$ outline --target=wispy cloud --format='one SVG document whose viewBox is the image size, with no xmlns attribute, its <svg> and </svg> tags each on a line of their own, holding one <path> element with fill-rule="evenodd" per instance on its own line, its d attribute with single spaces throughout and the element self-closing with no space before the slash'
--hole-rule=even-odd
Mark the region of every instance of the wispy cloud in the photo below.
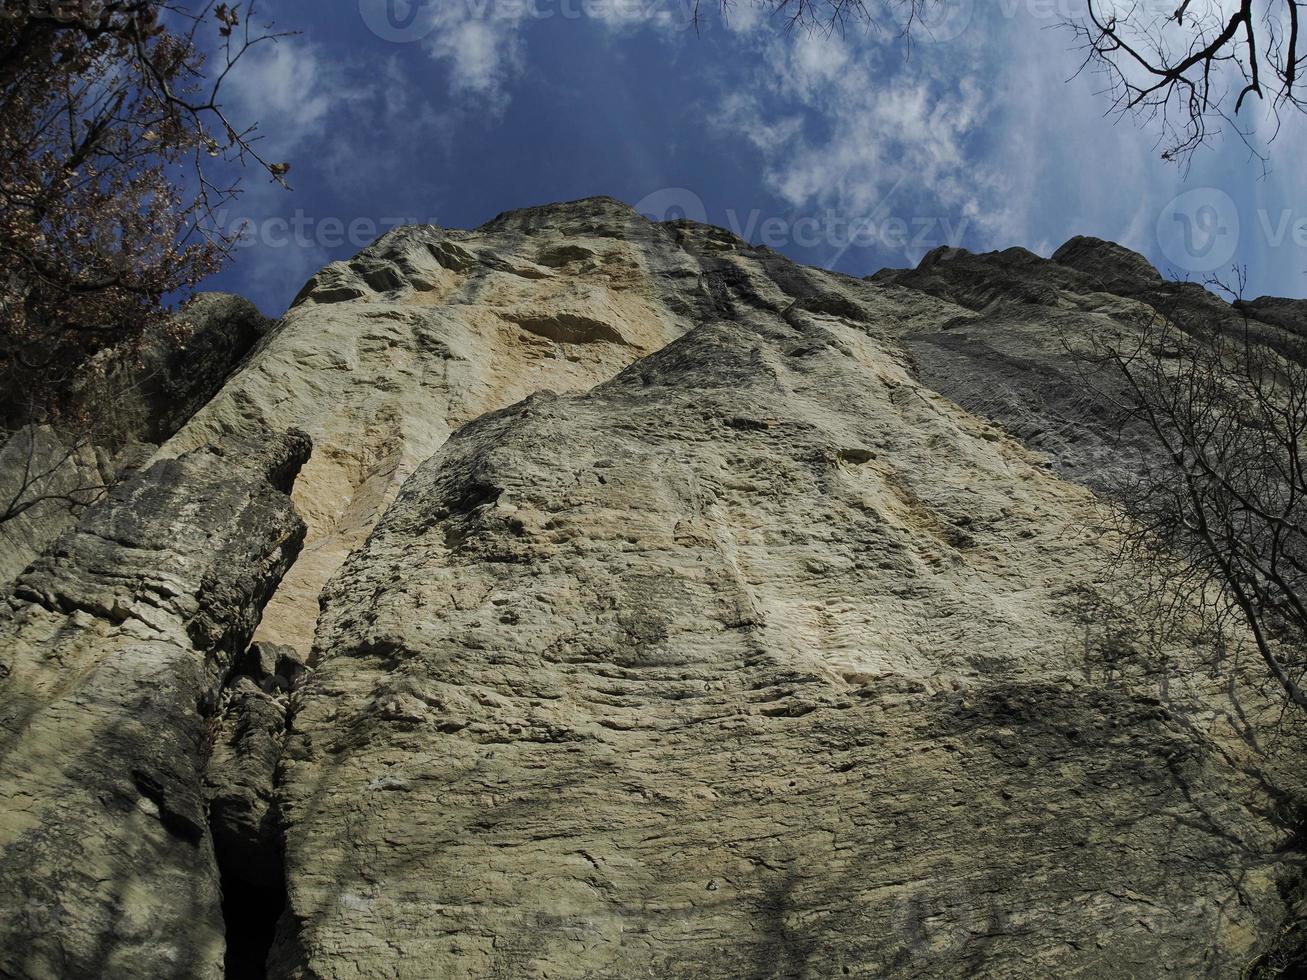
<svg viewBox="0 0 1307 980">
<path fill-rule="evenodd" d="M 305 142 L 319 137 L 329 116 L 343 104 L 365 97 L 368 85 L 360 89 L 358 78 L 349 78 L 343 68 L 319 46 L 295 37 L 250 49 L 240 64 L 240 70 L 231 75 L 224 90 L 229 101 L 235 104 L 240 118 L 257 119 L 260 133 L 267 142 L 273 142 L 283 152 L 291 152 Z"/>
<path fill-rule="evenodd" d="M 802 32 L 788 37 L 756 30 L 739 33 L 756 64 L 748 85 L 721 96 L 717 121 L 724 131 L 748 141 L 762 153 L 767 186 L 792 208 L 830 208 L 853 220 L 883 218 L 887 199 L 894 194 L 896 207 L 926 208 L 989 226 L 999 224 L 1003 214 L 1002 183 L 967 152 L 979 133 L 991 120 L 992 104 L 973 48 L 953 52 L 946 67 L 914 50 L 910 64 L 893 34 L 871 32 L 845 36 Z"/>
<path fill-rule="evenodd" d="M 501 111 L 507 104 L 509 87 L 522 71 L 526 62 L 524 35 L 529 25 L 525 4 L 502 5 L 502 9 L 489 4 L 451 2 L 441 4 L 432 12 L 433 22 L 425 43 L 428 54 L 448 70 L 450 88 L 456 97 L 479 99 L 486 107 Z"/>
</svg>

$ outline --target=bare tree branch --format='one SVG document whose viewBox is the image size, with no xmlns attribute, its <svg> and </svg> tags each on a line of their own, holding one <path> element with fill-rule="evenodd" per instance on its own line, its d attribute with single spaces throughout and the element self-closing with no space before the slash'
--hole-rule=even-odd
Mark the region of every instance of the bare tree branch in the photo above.
<svg viewBox="0 0 1307 980">
<path fill-rule="evenodd" d="M 1307 110 L 1298 79 L 1304 55 L 1300 52 L 1299 25 L 1303 0 L 1185 0 L 1166 18 L 1151 15 L 1145 0 L 1087 0 L 1087 16 L 1071 24 L 1085 54 L 1081 68 L 1097 70 L 1106 78 L 1113 109 L 1158 126 L 1163 158 L 1188 163 L 1193 153 L 1228 127 L 1264 160 L 1264 148 L 1255 141 L 1256 124 L 1239 118 L 1250 98 L 1268 107 L 1277 132 L 1282 109 Z"/>
<path fill-rule="evenodd" d="M 1307 473 L 1301 448 L 1307 428 L 1307 360 L 1284 356 L 1257 340 L 1248 322 L 1187 330 L 1163 311 L 1135 332 L 1094 337 L 1085 359 L 1096 367 L 1109 369 L 1120 383 L 1118 426 L 1143 422 L 1156 441 L 1160 453 L 1113 487 L 1121 518 L 1114 528 L 1131 563 L 1149 570 L 1179 604 L 1205 610 L 1214 624 L 1242 621 L 1270 677 L 1292 705 L 1307 711 Z M 1243 274 L 1234 288 L 1211 282 L 1235 295 L 1242 289 Z"/>
</svg>

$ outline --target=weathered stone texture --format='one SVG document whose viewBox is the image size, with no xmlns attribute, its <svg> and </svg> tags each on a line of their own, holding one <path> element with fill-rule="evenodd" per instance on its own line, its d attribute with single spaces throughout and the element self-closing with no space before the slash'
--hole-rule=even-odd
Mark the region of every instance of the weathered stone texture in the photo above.
<svg viewBox="0 0 1307 980">
<path fill-rule="evenodd" d="M 352 549 L 359 547 L 409 474 L 442 445 L 454 428 L 539 390 L 581 391 L 609 378 L 641 355 L 659 348 L 691 326 L 666 283 L 696 282 L 698 264 L 671 243 L 674 235 L 614 201 L 599 199 L 551 208 L 543 221 L 529 212 L 511 212 L 473 232 L 426 227 L 395 229 L 350 262 L 333 263 L 311 279 L 291 310 L 233 379 L 164 449 L 166 455 L 203 445 L 222 432 L 242 432 L 251 426 L 301 427 L 314 439 L 315 453 L 295 487 L 294 499 L 309 528 L 305 551 L 267 610 L 258 638 L 310 649 L 319 591 Z"/>
<path fill-rule="evenodd" d="M 285 494 L 310 450 L 306 436 L 263 433 L 258 440 L 231 440 L 160 463 L 116 487 L 22 575 L 0 610 L 0 907 L 0 975 L 27 978 L 110 977 L 221 977 L 224 925 L 201 778 L 207 755 L 206 718 L 234 656 L 247 644 L 262 605 L 298 551 L 304 528 Z"/>
<path fill-rule="evenodd" d="M 118 486 L 23 574 L 0 613 L 0 977 L 206 977 L 257 969 L 276 918 L 270 975 L 298 980 L 465 977 L 1240 977 L 1301 911 L 1300 768 L 1289 737 L 1265 738 L 1258 692 L 1209 670 L 1209 651 L 1176 634 L 1142 642 L 1149 625 L 1120 603 L 1094 488 L 1149 446 L 1109 441 L 1102 405 L 1083 398 L 1066 346 L 1095 328 L 1127 329 L 1165 310 L 1213 330 L 1251 310 L 1258 336 L 1289 351 L 1300 312 L 1290 301 L 1259 299 L 1237 311 L 1199 288 L 1168 283 L 1140 257 L 1109 243 L 1076 238 L 1047 261 L 1027 252 L 936 252 L 917 269 L 857 279 L 805 268 L 717 229 L 683 221 L 653 225 L 616 201 L 599 199 L 505 213 L 476 231 L 400 228 L 352 260 L 327 266 L 145 472 Z"/>
<path fill-rule="evenodd" d="M 246 299 L 227 294 L 201 293 L 184 310 L 129 347 L 105 349 L 73 388 L 63 394 L 58 428 L 17 415 L 11 403 L 5 414 L 12 428 L 0 446 L 0 592 L 8 588 L 19 573 L 51 543 L 76 523 L 83 510 L 118 480 L 128 478 L 214 394 L 272 324 Z"/>
<path fill-rule="evenodd" d="M 1277 886 L 1293 877 L 1292 834 L 1231 722 L 1235 712 L 1178 642 L 1164 652 L 1185 679 L 1160 703 L 1154 677 L 1128 688 L 1105 678 L 1098 624 L 1084 622 L 1080 602 L 1100 592 L 1107 551 L 1085 530 L 1096 504 L 1088 492 L 1051 475 L 1048 461 L 921 385 L 897 336 L 915 324 L 966 312 L 911 290 L 823 275 L 684 223 L 672 228 L 701 271 L 682 296 L 699 326 L 586 395 L 541 394 L 465 426 L 409 479 L 385 518 L 325 591 L 314 651 L 315 672 L 298 695 L 280 783 L 289 902 L 272 959 L 275 977 L 939 976 L 1038 977 L 1238 976 L 1286 912 Z"/>
</svg>

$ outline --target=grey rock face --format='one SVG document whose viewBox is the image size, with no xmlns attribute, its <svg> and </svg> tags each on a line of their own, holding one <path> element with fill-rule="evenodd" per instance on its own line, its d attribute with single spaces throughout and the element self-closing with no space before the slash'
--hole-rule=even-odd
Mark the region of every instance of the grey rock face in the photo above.
<svg viewBox="0 0 1307 980">
<path fill-rule="evenodd" d="M 408 476 L 459 426 L 543 389 L 586 391 L 690 328 L 694 311 L 682 307 L 682 295 L 698 287 L 697 261 L 675 244 L 675 230 L 650 223 L 617 201 L 600 200 L 508 213 L 474 231 L 421 227 L 395 229 L 350 262 L 333 263 L 311 279 L 290 311 L 224 388 L 162 450 L 169 456 L 206 444 L 220 434 L 264 426 L 302 428 L 314 439 L 315 453 L 294 489 L 295 504 L 309 526 L 304 554 L 273 598 L 257 639 L 291 645 L 308 655 L 322 588 L 352 550 L 360 546 Z"/>
<path fill-rule="evenodd" d="M 1070 240 L 1047 261 L 1019 247 L 985 255 L 945 248 L 934 251 L 914 270 L 887 270 L 869 278 L 871 282 L 920 290 L 964 307 L 958 316 L 918 322 L 902 332 L 922 380 L 972 412 L 995 421 L 1031 447 L 1049 455 L 1063 476 L 1102 491 L 1124 472 L 1137 472 L 1139 460 L 1155 450 L 1142 425 L 1120 431 L 1112 418 L 1118 379 L 1110 374 L 1095 374 L 1077 357 L 1092 332 L 1130 328 L 1163 316 L 1188 331 L 1242 331 L 1288 356 L 1303 357 L 1307 326 L 1298 326 L 1302 301 L 1267 298 L 1232 305 L 1197 284 L 1164 280 L 1145 258 L 1113 243 L 1082 237 Z"/>
<path fill-rule="evenodd" d="M 74 432 L 41 424 L 19 426 L 0 447 L 0 519 L 9 502 L 41 501 L 0 523 L 0 592 L 52 541 L 73 526 L 86 506 L 98 498 L 104 489 L 135 472 L 151 456 L 156 445 L 172 435 L 223 386 L 223 382 L 272 324 L 250 301 L 224 293 L 198 294 L 181 314 L 129 351 L 110 349 L 100 355 L 96 373 L 67 395 L 65 408 L 72 417 L 85 417 L 87 426 Z"/>
<path fill-rule="evenodd" d="M 218 885 L 201 776 L 208 752 L 205 717 L 234 657 L 243 650 L 267 597 L 298 551 L 304 529 L 285 494 L 310 450 L 306 436 L 265 433 L 257 440 L 231 440 L 158 464 L 115 488 L 19 578 L 0 610 L 0 908 L 0 975 L 19 977 L 216 977 L 222 974 L 223 932 Z"/>
<path fill-rule="evenodd" d="M 242 676 L 226 691 L 227 703 L 222 707 L 211 756 L 204 777 L 215 848 L 233 876 L 258 887 L 280 887 L 280 857 L 274 817 L 271 811 L 276 771 L 286 730 L 286 703 L 259 688 L 250 678 Z"/>
<path fill-rule="evenodd" d="M 1166 283 L 1128 250 L 1086 238 L 1045 260 L 1018 249 L 983 257 L 943 250 L 915 269 L 860 280 L 811 269 L 693 221 L 651 224 L 617 201 L 598 199 L 509 212 L 479 229 L 400 228 L 352 260 L 323 269 L 217 393 L 167 442 L 148 471 L 119 486 L 25 573 L 0 614 L 0 976 L 220 977 L 269 967 L 276 978 L 894 976 L 1239 978 L 1292 915 L 1302 858 L 1292 804 L 1303 789 L 1292 745 L 1257 738 L 1268 701 L 1206 670 L 1212 651 L 1148 632 L 1106 584 L 1113 548 L 1092 533 L 1101 504 L 1083 485 L 1116 459 L 1092 407 L 1077 405 L 1064 343 L 1101 324 L 1127 325 L 1175 298 L 1213 325 L 1242 315 L 1204 292 Z M 1260 300 L 1265 335 L 1286 341 L 1292 331 Z"/>
<path fill-rule="evenodd" d="M 698 266 L 666 302 L 698 325 L 585 395 L 540 394 L 464 426 L 408 480 L 378 526 L 326 589 L 314 647 L 315 671 L 300 692 L 279 780 L 289 903 L 271 959 L 275 977 L 590 976 L 1239 976 L 1286 913 L 1279 886 L 1293 877 L 1292 827 L 1280 817 L 1218 684 L 1196 668 L 1204 653 L 1169 641 L 1162 658 L 1181 670 L 1163 706 L 1154 675 L 1116 684 L 1104 670 L 1110 643 L 1080 605 L 1098 594 L 1109 551 L 1086 531 L 1097 504 L 1087 491 L 1052 476 L 1045 460 L 923 385 L 900 338 L 975 312 L 887 280 L 866 283 L 805 269 L 696 225 L 672 223 L 669 243 Z M 547 227 L 544 210 L 512 219 L 515 228 Z"/>
<path fill-rule="evenodd" d="M 17 430 L 0 444 L 0 591 L 4 590 L 12 581 L 45 546 L 74 524 L 81 511 L 100 496 L 114 474 L 104 472 L 102 461 L 89 442 L 67 440 L 48 425 L 31 425 Z"/>
<path fill-rule="evenodd" d="M 1307 339 L 1307 300 L 1264 296 L 1250 301 L 1236 301 L 1233 305 L 1236 309 L 1254 319 L 1280 328 L 1291 334 Z"/>
<path fill-rule="evenodd" d="M 145 338 L 139 348 L 126 352 L 111 349 L 101 356 L 101 372 L 73 395 L 74 408 L 83 410 L 92 421 L 97 441 L 113 450 L 129 442 L 161 443 L 170 437 L 221 388 L 234 369 L 274 324 L 251 303 L 242 297 L 221 293 L 200 293 L 165 327 Z"/>
<path fill-rule="evenodd" d="M 1166 288 L 1163 278 L 1145 257 L 1118 244 L 1087 236 L 1076 236 L 1063 245 L 1052 254 L 1052 262 L 1083 273 L 1106 290 L 1127 294 L 1135 292 L 1142 288 Z"/>
<path fill-rule="evenodd" d="M 208 801 L 210 826 L 222 873 L 255 888 L 280 891 L 282 884 L 280 846 L 273 805 L 277 770 L 287 729 L 288 697 L 303 681 L 309 671 L 292 647 L 255 642 L 236 663 L 235 671 L 224 689 L 213 729 L 211 753 L 204 774 L 205 795 Z"/>
</svg>

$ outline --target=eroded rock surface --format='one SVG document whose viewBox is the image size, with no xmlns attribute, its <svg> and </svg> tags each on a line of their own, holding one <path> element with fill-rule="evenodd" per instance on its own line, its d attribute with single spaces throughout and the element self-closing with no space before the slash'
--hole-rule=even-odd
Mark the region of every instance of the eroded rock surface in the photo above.
<svg viewBox="0 0 1307 980">
<path fill-rule="evenodd" d="M 305 435 L 262 433 L 258 439 L 232 439 L 159 463 L 116 487 L 20 577 L 0 609 L 0 908 L 0 975 L 27 978 L 222 977 L 224 927 L 201 775 L 208 755 L 206 719 L 233 660 L 245 647 L 266 599 L 298 551 L 305 530 L 286 493 L 310 449 Z"/>
<path fill-rule="evenodd" d="M 893 281 L 861 282 L 802 268 L 701 226 L 673 222 L 668 245 L 694 258 L 697 274 L 679 277 L 680 305 L 695 325 L 682 337 L 585 395 L 542 393 L 465 426 L 410 478 L 365 545 L 354 552 L 324 594 L 310 678 L 298 694 L 279 787 L 289 903 L 271 959 L 274 977 L 619 976 L 1235 977 L 1260 954 L 1287 912 L 1279 887 L 1295 876 L 1294 824 L 1264 780 L 1221 684 L 1197 668 L 1204 652 L 1171 641 L 1125 685 L 1108 670 L 1116 640 L 1084 612 L 1101 593 L 1109 551 L 1088 532 L 1094 497 L 1052 474 L 1049 461 L 924 386 L 900 338 L 976 311 Z"/>
<path fill-rule="evenodd" d="M 4 591 L 31 560 L 38 556 L 44 547 L 73 525 L 82 511 L 102 495 L 104 487 L 113 479 L 112 467 L 106 465 L 89 442 L 63 437 L 48 425 L 29 425 L 12 432 L 0 445 L 0 592 Z"/>
<path fill-rule="evenodd" d="M 673 231 L 649 223 L 617 201 L 598 199 L 539 211 L 510 212 L 472 232 L 419 226 L 392 231 L 350 262 L 333 263 L 311 279 L 287 315 L 222 392 L 164 448 L 169 455 L 205 444 L 222 432 L 242 432 L 252 426 L 301 427 L 312 436 L 316 449 L 293 494 L 309 528 L 305 552 L 268 608 L 258 637 L 309 651 L 318 610 L 317 595 L 351 550 L 360 546 L 407 476 L 442 445 L 454 428 L 542 389 L 584 391 L 687 330 L 692 322 L 678 305 L 683 282 L 697 282 L 698 264 L 675 245 Z"/>
<path fill-rule="evenodd" d="M 1111 242 L 1077 236 L 1046 260 L 1020 247 L 981 255 L 954 248 L 938 248 L 912 270 L 883 270 L 868 281 L 909 288 L 958 304 L 957 315 L 917 321 L 900 330 L 921 380 L 975 414 L 996 421 L 1030 447 L 1048 454 L 1062 475 L 1100 491 L 1118 482 L 1122 474 L 1137 472 L 1140 460 L 1156 450 L 1142 423 L 1120 426 L 1113 416 L 1124 395 L 1114 371 L 1097 371 L 1083 359 L 1090 335 L 1132 329 L 1164 317 L 1187 331 L 1241 331 L 1289 356 L 1303 358 L 1307 324 L 1304 301 L 1270 298 L 1231 304 L 1196 283 L 1165 280 L 1142 256 Z"/>
<path fill-rule="evenodd" d="M 0 395 L 0 412 L 7 428 L 0 450 L 0 592 L 55 539 L 74 525 L 84 509 L 115 483 L 132 475 L 151 458 L 158 444 L 171 436 L 220 389 L 229 375 L 272 324 L 250 301 L 226 293 L 197 294 L 185 309 L 127 348 L 106 348 L 72 389 L 63 393 L 58 427 L 28 418 L 25 406 L 15 404 L 16 391 Z"/>
<path fill-rule="evenodd" d="M 312 278 L 292 308 L 140 474 L 116 488 L 21 576 L 0 613 L 0 977 L 208 977 L 269 974 L 278 978 L 890 976 L 1238 978 L 1301 918 L 1300 754 L 1259 728 L 1266 703 L 1181 636 L 1152 637 L 1114 592 L 1111 545 L 1093 535 L 1103 470 L 1149 448 L 1109 441 L 1100 406 L 1080 403 L 1065 343 L 1101 326 L 1126 329 L 1166 310 L 1211 328 L 1252 315 L 1258 337 L 1290 349 L 1300 307 L 1270 298 L 1233 308 L 1198 287 L 1169 283 L 1140 257 L 1109 243 L 1076 238 L 1056 254 L 937 252 L 917 269 L 856 279 L 802 267 L 714 228 L 683 221 L 654 225 L 609 198 L 509 212 L 473 231 L 408 227 Z"/>
<path fill-rule="evenodd" d="M 95 376 L 72 394 L 72 410 L 89 418 L 97 441 L 113 449 L 130 442 L 162 443 L 180 429 L 223 385 L 233 371 L 274 324 L 250 302 L 242 297 L 223 293 L 202 293 L 194 297 L 176 316 L 144 338 L 140 345 L 126 351 L 112 349 L 101 355 Z"/>
</svg>

